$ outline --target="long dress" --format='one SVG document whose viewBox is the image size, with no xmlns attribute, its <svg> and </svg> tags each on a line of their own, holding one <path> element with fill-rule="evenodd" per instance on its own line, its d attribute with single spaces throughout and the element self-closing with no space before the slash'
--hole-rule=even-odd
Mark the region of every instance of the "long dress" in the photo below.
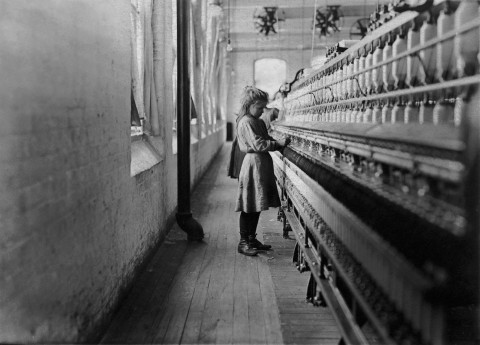
<svg viewBox="0 0 480 345">
<path fill-rule="evenodd" d="M 277 207 L 281 205 L 276 187 L 273 166 L 273 162 L 268 152 L 276 149 L 275 140 L 269 136 L 264 122 L 249 115 L 245 115 L 240 120 L 238 124 L 237 131 L 238 144 L 241 151 L 246 153 L 240 172 L 237 196 L 236 211 L 242 211 L 247 213 L 264 211 L 271 207 Z"/>
</svg>

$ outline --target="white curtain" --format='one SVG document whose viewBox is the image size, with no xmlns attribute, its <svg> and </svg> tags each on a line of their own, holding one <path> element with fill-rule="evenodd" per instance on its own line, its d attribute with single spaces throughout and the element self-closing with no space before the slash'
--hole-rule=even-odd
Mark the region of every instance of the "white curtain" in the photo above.
<svg viewBox="0 0 480 345">
<path fill-rule="evenodd" d="M 152 24 L 153 32 L 153 50 L 154 72 L 154 79 L 156 100 L 158 117 L 158 130 L 164 137 L 165 129 L 171 130 L 175 110 L 173 102 L 174 96 L 176 89 L 173 84 L 172 76 L 174 68 L 174 49 L 176 42 L 173 38 L 172 25 L 173 21 L 172 2 L 163 0 L 153 0 L 154 4 Z"/>
<path fill-rule="evenodd" d="M 164 125 L 167 121 L 165 115 L 173 113 L 172 76 L 173 65 L 172 12 L 171 2 L 160 0 L 131 0 L 132 8 L 132 85 L 134 96 L 140 116 L 146 119 L 145 130 L 150 135 L 164 137 Z"/>
<path fill-rule="evenodd" d="M 131 0 L 132 8 L 132 87 L 139 114 L 146 120 L 144 128 L 146 133 L 165 138 L 165 128 L 170 129 L 173 123 L 175 113 L 174 98 L 176 91 L 172 74 L 175 66 L 176 31 L 173 25 L 175 16 L 174 1 L 156 0 Z M 194 1 L 191 7 L 190 20 L 190 63 L 189 67 L 190 77 L 190 91 L 202 130 L 202 137 L 214 128 L 217 116 L 220 89 L 219 85 L 221 70 L 222 58 L 218 44 L 223 17 L 223 9 L 211 1 Z"/>
<path fill-rule="evenodd" d="M 144 60 L 144 29 L 142 9 L 142 1 L 136 0 L 131 0 L 131 38 L 132 58 L 131 62 L 132 80 L 132 88 L 135 101 L 140 117 L 145 118 L 143 82 Z"/>
<path fill-rule="evenodd" d="M 216 121 L 216 104 L 217 82 L 215 76 L 217 71 L 216 67 L 219 60 L 217 56 L 218 50 L 218 43 L 220 28 L 223 18 L 223 9 L 211 1 L 210 2 L 207 8 L 206 23 L 206 35 L 205 40 L 206 44 L 203 65 L 202 81 L 204 93 L 204 110 L 207 115 L 206 117 L 207 127 L 210 131 L 213 127 Z"/>
</svg>

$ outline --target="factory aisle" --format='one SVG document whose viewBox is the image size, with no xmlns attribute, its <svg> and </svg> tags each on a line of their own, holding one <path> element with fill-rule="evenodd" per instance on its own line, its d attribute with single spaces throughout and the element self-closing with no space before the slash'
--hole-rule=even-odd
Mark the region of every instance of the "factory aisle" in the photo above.
<svg viewBox="0 0 480 345">
<path fill-rule="evenodd" d="M 247 257 L 237 253 L 238 233 L 238 213 L 234 212 L 236 188 L 236 181 L 226 176 L 226 167 L 231 145 L 227 142 L 192 194 L 192 211 L 194 216 L 203 226 L 205 233 L 204 242 L 188 242 L 185 234 L 175 225 L 142 273 L 114 318 L 101 343 L 184 344 L 305 344 L 309 343 L 326 344 L 338 344 L 339 334 L 332 316 L 327 308 L 317 308 L 304 302 L 309 273 L 300 274 L 293 265 L 291 260 L 295 241 L 282 238 L 281 223 L 276 220 L 277 210 L 273 209 L 261 214 L 258 230 L 260 239 L 274 246 L 272 251 L 264 252 L 256 257 Z"/>
</svg>

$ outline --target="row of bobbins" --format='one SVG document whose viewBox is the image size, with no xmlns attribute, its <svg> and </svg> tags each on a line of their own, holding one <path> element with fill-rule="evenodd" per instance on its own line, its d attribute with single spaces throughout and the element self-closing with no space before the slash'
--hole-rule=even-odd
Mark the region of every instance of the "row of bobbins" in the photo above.
<svg viewBox="0 0 480 345">
<path fill-rule="evenodd" d="M 312 77 L 307 85 L 291 94 L 288 109 L 291 114 L 312 106 L 403 89 L 432 84 L 475 74 L 479 65 L 477 57 L 480 45 L 478 27 L 460 33 L 412 54 L 382 65 L 382 62 L 407 51 L 422 46 L 427 42 L 444 36 L 448 33 L 461 28 L 466 23 L 478 17 L 478 3 L 473 0 L 463 0 L 455 11 L 449 0 L 444 3 L 442 9 L 436 18 L 431 10 L 410 23 L 370 43 L 356 52 L 356 56 L 348 56 L 339 63 Z M 388 113 L 389 108 L 405 109 L 405 122 L 417 122 L 450 123 L 458 126 L 461 122 L 461 111 L 466 96 L 464 87 L 393 98 L 364 105 L 365 112 L 373 111 L 380 106 Z M 357 104 L 352 104 L 351 108 L 358 108 Z M 393 116 L 395 120 L 403 116 Z M 408 116 L 411 111 L 413 116 Z M 327 116 L 331 120 L 333 116 Z M 425 112 L 425 116 L 420 115 Z"/>
</svg>

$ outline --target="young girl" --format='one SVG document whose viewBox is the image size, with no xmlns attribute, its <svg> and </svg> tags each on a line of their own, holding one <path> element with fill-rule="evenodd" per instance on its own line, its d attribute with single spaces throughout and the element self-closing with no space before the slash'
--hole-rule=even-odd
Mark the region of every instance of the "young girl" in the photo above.
<svg viewBox="0 0 480 345">
<path fill-rule="evenodd" d="M 259 119 L 268 101 L 268 93 L 254 87 L 245 87 L 241 108 L 237 125 L 237 139 L 240 150 L 246 154 L 242 164 L 239 176 L 239 184 L 237 196 L 236 211 L 240 211 L 240 242 L 238 246 L 238 253 L 251 256 L 258 254 L 257 250 L 269 250 L 271 246 L 263 244 L 256 239 L 256 229 L 261 211 L 266 210 L 270 207 L 279 207 L 280 203 L 274 177 L 273 163 L 268 151 L 278 150 L 288 145 L 289 139 L 276 140 L 269 136 L 264 122 Z"/>
</svg>

